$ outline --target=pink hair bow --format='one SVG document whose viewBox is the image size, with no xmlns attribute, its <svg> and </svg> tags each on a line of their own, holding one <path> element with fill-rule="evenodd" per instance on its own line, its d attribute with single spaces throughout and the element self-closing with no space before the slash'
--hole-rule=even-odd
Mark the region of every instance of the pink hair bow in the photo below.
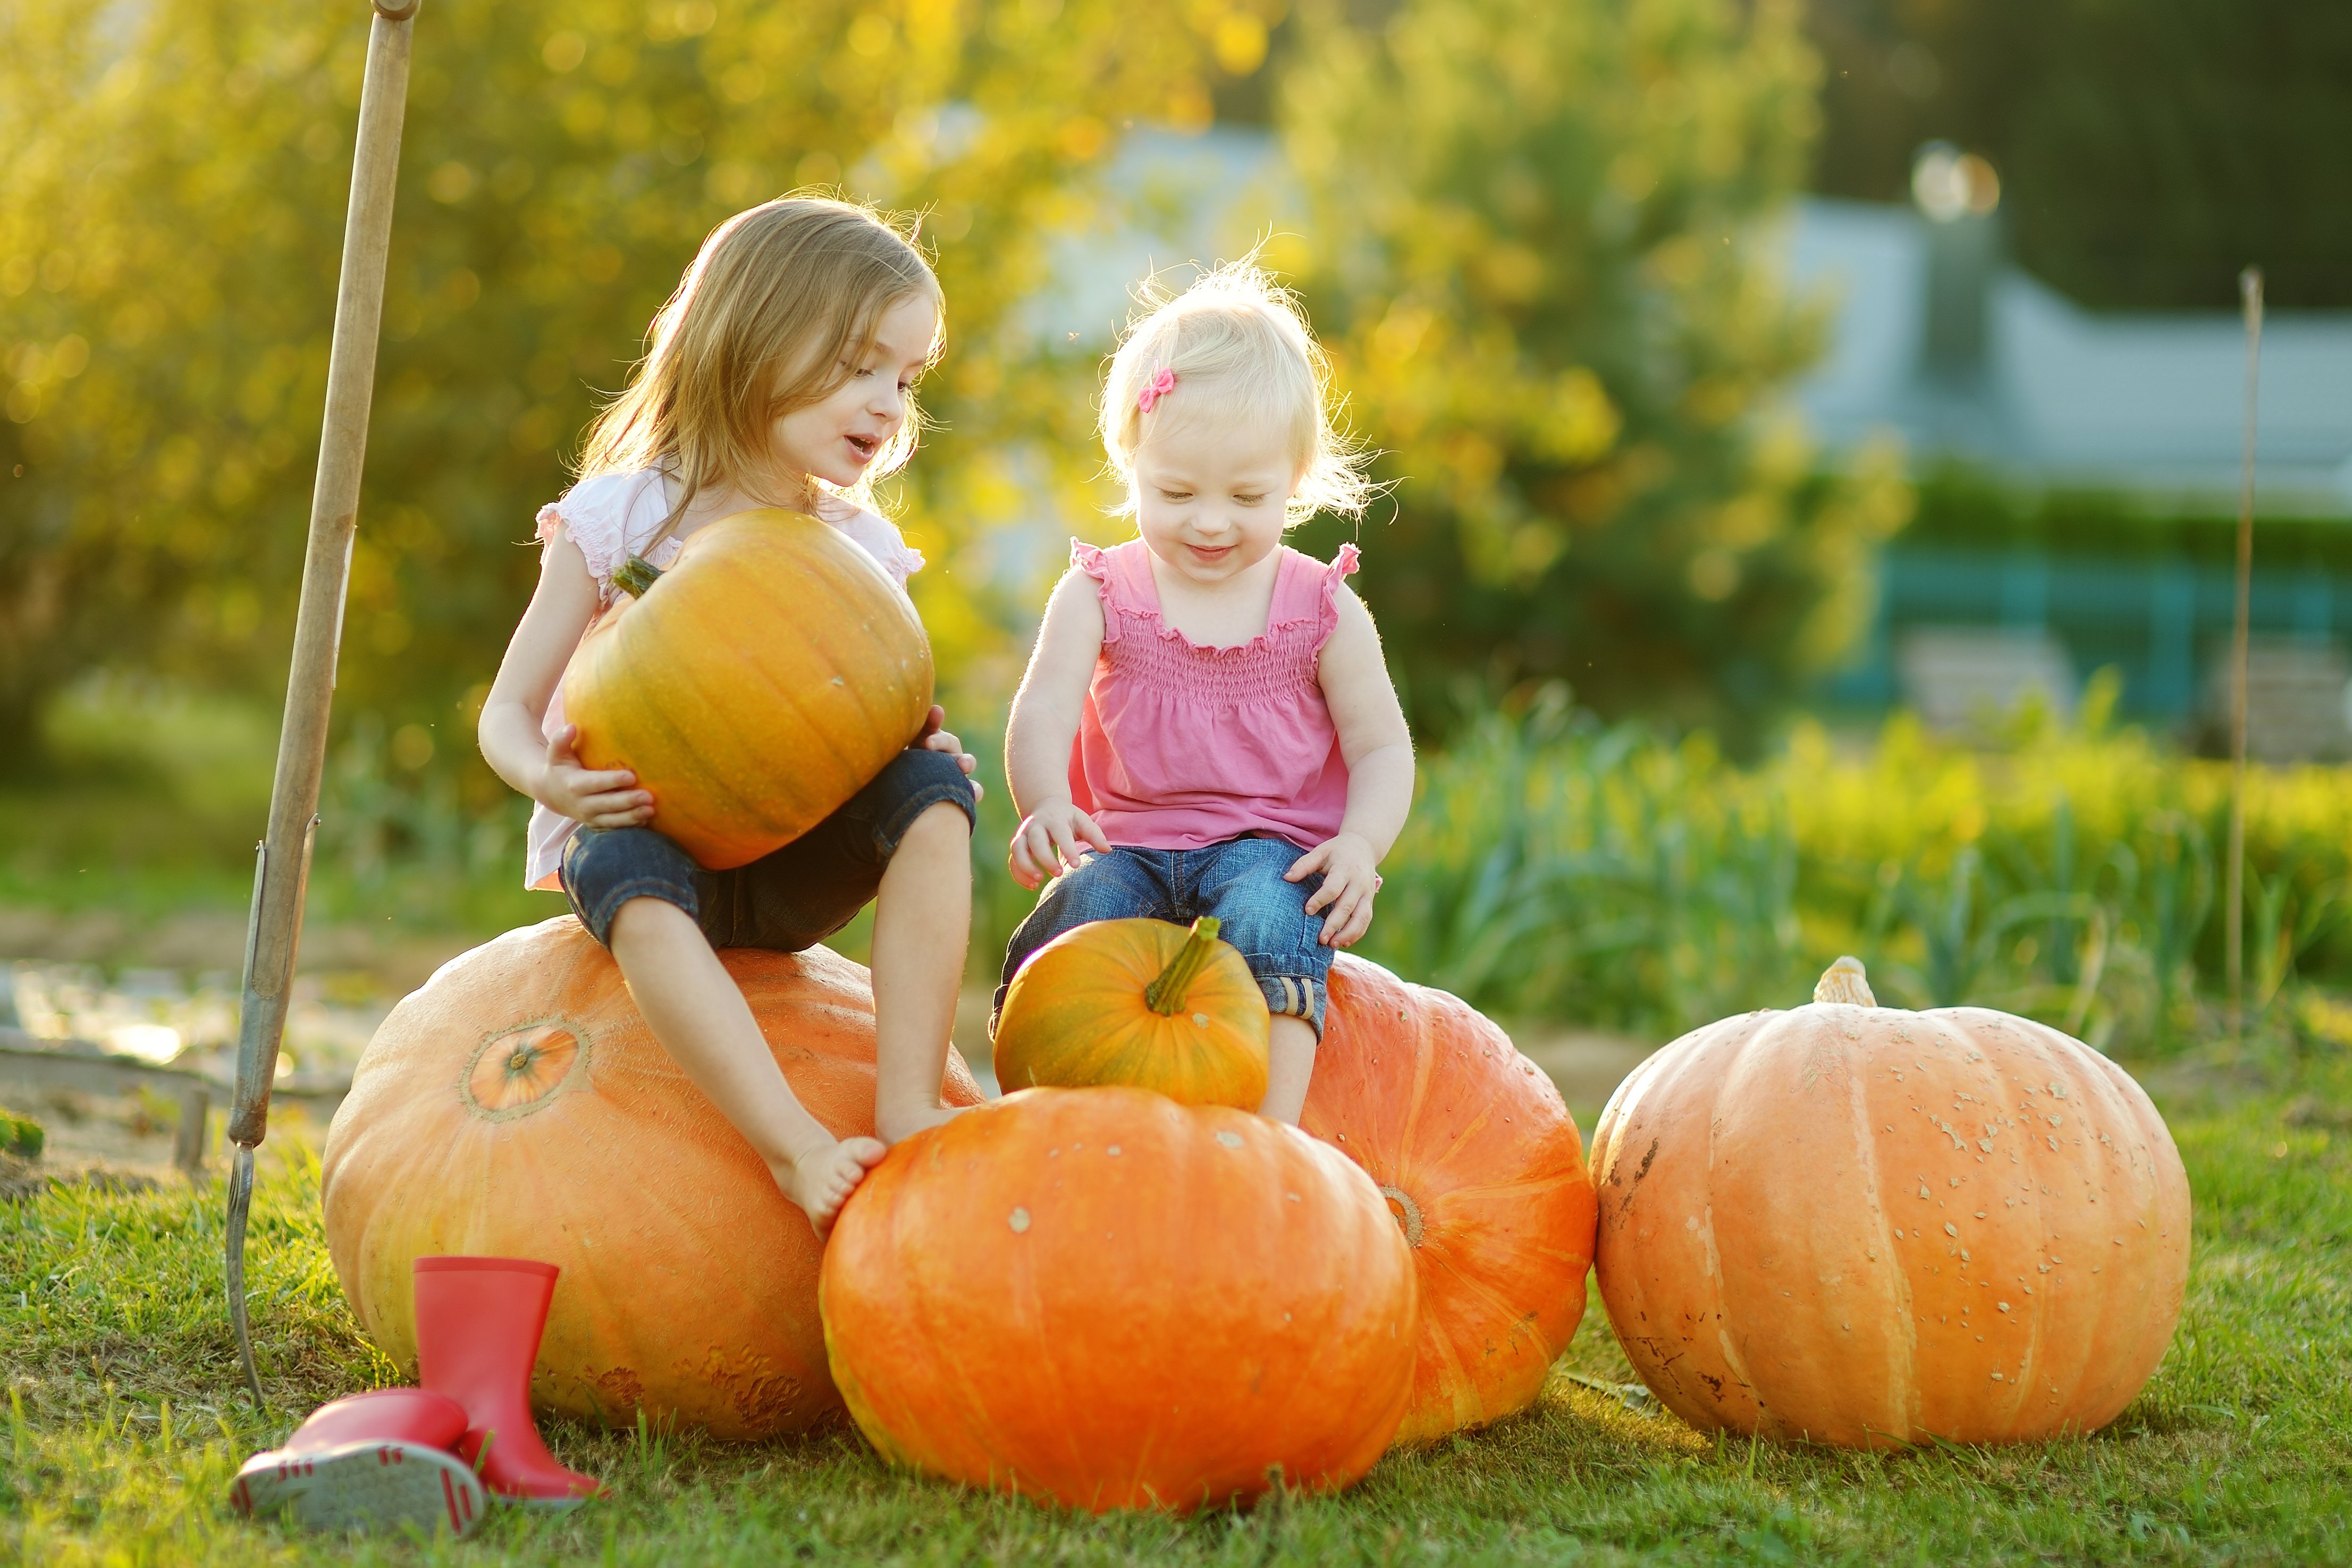
<svg viewBox="0 0 2352 1568">
<path fill-rule="evenodd" d="M 1145 414 L 1152 412 L 1158 401 L 1173 391 L 1176 385 L 1176 376 L 1171 368 L 1161 368 L 1138 395 L 1137 405 L 1139 412 Z"/>
</svg>

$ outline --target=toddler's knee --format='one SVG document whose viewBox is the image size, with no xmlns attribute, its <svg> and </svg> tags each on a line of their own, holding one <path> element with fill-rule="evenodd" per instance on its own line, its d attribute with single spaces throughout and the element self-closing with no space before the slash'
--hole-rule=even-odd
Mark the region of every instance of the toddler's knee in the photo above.
<svg viewBox="0 0 2352 1568">
<path fill-rule="evenodd" d="M 1305 913 L 1307 889 L 1274 879 L 1270 886 L 1236 889 L 1219 900 L 1213 911 L 1220 920 L 1220 938 L 1246 955 L 1275 956 L 1297 952 L 1315 942 L 1318 922 Z"/>
<path fill-rule="evenodd" d="M 1255 971 L 1278 1037 L 1286 1033 L 1294 1042 L 1303 1039 L 1310 1054 L 1320 1040 L 1324 1027 L 1328 994 L 1326 978 L 1313 973 L 1274 973 Z"/>
</svg>

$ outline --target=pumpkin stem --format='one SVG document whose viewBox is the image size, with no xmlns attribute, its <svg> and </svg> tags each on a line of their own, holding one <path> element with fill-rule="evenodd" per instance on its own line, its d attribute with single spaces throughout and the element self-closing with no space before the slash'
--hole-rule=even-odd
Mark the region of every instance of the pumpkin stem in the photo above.
<svg viewBox="0 0 2352 1568">
<path fill-rule="evenodd" d="M 1415 1200 L 1401 1189 L 1391 1185 L 1381 1185 L 1378 1190 L 1389 1205 L 1410 1247 L 1416 1249 L 1423 1246 L 1425 1233 L 1424 1222 L 1422 1211 Z"/>
<path fill-rule="evenodd" d="M 613 572 L 611 580 L 615 586 L 635 597 L 642 598 L 646 591 L 663 575 L 662 572 L 640 556 L 632 555 Z"/>
<path fill-rule="evenodd" d="M 1859 960 L 1849 955 L 1839 957 L 1823 974 L 1814 990 L 1813 1000 L 1818 1003 L 1844 1004 L 1874 1008 L 1876 1003 L 1867 982 L 1864 966 Z"/>
<path fill-rule="evenodd" d="M 1187 939 L 1144 993 L 1147 1008 L 1162 1016 L 1171 1016 L 1182 1010 L 1190 986 L 1213 956 L 1222 922 L 1215 917 L 1202 916 L 1195 921 Z"/>
</svg>

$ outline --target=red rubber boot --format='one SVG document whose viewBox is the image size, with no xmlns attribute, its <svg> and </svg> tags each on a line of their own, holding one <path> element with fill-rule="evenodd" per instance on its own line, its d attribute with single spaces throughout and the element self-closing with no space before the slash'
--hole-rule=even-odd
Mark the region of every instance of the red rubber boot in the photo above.
<svg viewBox="0 0 2352 1568">
<path fill-rule="evenodd" d="M 452 1451 L 457 1449 L 467 1426 L 464 1406 L 447 1396 L 418 1388 L 403 1387 L 375 1390 L 337 1399 L 315 1409 L 283 1444 L 282 1452 L 311 1452 L 349 1442 L 372 1439 L 400 1441 Z"/>
<path fill-rule="evenodd" d="M 446 1527 L 456 1537 L 469 1534 L 486 1512 L 483 1485 L 454 1452 L 467 1428 L 467 1412 L 456 1400 L 414 1387 L 372 1391 L 331 1402 L 313 1412 L 279 1448 L 253 1455 L 234 1478 L 228 1499 L 232 1510 L 250 1517 L 288 1514 L 308 1528 L 330 1531 L 413 1526 L 429 1534 Z"/>
<path fill-rule="evenodd" d="M 539 1507 L 570 1508 L 602 1491 L 600 1481 L 562 1468 L 543 1446 L 530 1413 L 530 1380 L 559 1269 L 551 1265 L 517 1258 L 424 1257 L 414 1262 L 414 1285 L 420 1382 L 426 1390 L 449 1396 L 465 1407 L 468 1425 L 457 1450 L 493 1494 Z"/>
</svg>

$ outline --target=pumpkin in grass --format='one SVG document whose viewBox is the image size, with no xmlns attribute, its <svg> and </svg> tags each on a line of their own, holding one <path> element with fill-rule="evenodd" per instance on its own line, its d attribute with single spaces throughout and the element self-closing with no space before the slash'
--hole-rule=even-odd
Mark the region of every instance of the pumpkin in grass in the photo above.
<svg viewBox="0 0 2352 1568">
<path fill-rule="evenodd" d="M 1042 946 L 1024 964 L 1009 985 L 993 1039 L 995 1071 L 1003 1087 L 1129 1085 L 1150 1089 L 1183 1103 L 1224 1105 L 1255 1111 L 1264 1100 L 1267 1085 L 1270 1018 L 1261 988 L 1238 951 L 1218 939 L 1219 921 L 1204 916 L 1190 929 L 1154 919 L 1104 920 L 1076 927 Z"/>
<path fill-rule="evenodd" d="M 1617 1089 L 1596 1131 L 1593 1168 L 1601 1197 L 1597 1279 L 1621 1343 L 1648 1387 L 1694 1426 L 1846 1445 L 2023 1441 L 2095 1430 L 2122 1412 L 2158 1366 L 2180 1314 L 2189 1258 L 2189 1199 L 2183 1164 L 2159 1114 L 2122 1068 L 2054 1028 L 1984 1008 L 1951 1007 L 1919 1013 L 1876 1006 L 1858 962 L 1834 964 L 1806 1007 L 1756 1013 L 1697 1029 L 1651 1057 Z"/>
<path fill-rule="evenodd" d="M 656 804 L 652 824 L 712 870 L 744 865 L 797 838 L 847 801 L 919 733 L 932 700 L 933 668 L 929 646 L 911 604 L 866 552 L 837 530 L 801 513 L 767 510 L 728 517 L 691 534 L 667 573 L 632 560 L 614 579 L 637 596 L 598 620 L 572 657 L 562 684 L 565 717 L 579 731 L 574 749 L 588 768 L 633 770 Z"/>
<path fill-rule="evenodd" d="M 1337 1489 L 1363 1475 L 1388 1445 L 1411 1392 L 1415 1280 L 1403 1239 L 1370 1182 L 1347 1160 L 1294 1130 L 1228 1107 L 1188 1107 L 1137 1088 L 1024 1090 L 898 1144 L 846 1203 L 824 1255 L 820 1296 L 832 1372 L 861 1431 L 891 1460 L 957 1480 L 1091 1510 L 1200 1507 L 1251 1499 L 1280 1481 L 1307 1490 Z"/>
<path fill-rule="evenodd" d="M 1552 1082 L 1496 1026 L 1452 994 L 1402 982 L 1375 964 L 1341 953 L 1331 969 L 1325 1026 L 1301 1125 L 1358 1163 L 1381 1191 L 1410 1246 L 1419 1281 L 1420 1323 L 1412 1402 L 1396 1440 L 1419 1443 L 1490 1422 L 1530 1405 L 1583 1316 L 1594 1232 L 1594 1195 L 1578 1131 Z"/>
<path fill-rule="evenodd" d="M 782 1195 L 763 1163 L 649 1033 L 607 952 L 569 916 L 506 935 L 452 961 L 392 1011 L 370 1043 L 328 1133 L 320 1190 L 334 1269 L 361 1322 L 385 1354 L 413 1375 L 416 1359 L 410 1264 L 423 1254 L 518 1255 L 562 1268 L 531 1383 L 536 1405 L 626 1427 L 639 1413 L 740 1440 L 800 1430 L 840 1405 L 826 1369 L 814 1296 L 821 1248 L 803 1213 Z M 876 1040 L 866 971 L 818 947 L 798 955 L 731 949 L 719 953 L 800 1100 L 836 1135 L 872 1134 Z M 945 1092 L 952 1104 L 981 1098 L 961 1060 L 950 1055 Z"/>
</svg>

